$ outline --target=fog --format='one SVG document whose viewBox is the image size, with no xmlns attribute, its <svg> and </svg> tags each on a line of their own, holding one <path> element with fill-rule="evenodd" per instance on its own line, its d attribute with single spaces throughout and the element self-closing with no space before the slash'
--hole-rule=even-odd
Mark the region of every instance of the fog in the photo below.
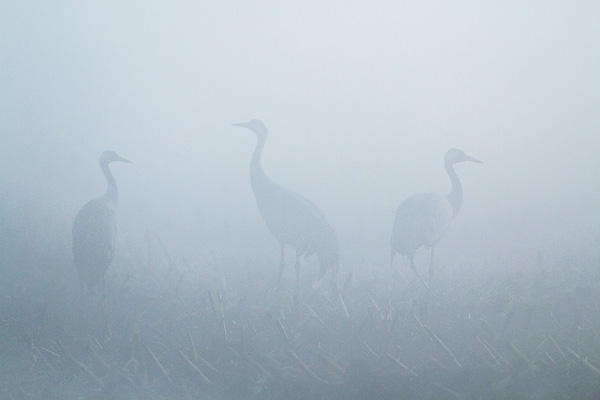
<svg viewBox="0 0 600 400">
<path fill-rule="evenodd" d="M 498 4 L 427 2 L 151 2 L 69 2 L 47 3 L 8 1 L 0 16 L 0 124 L 2 128 L 0 154 L 0 260 L 8 283 L 53 276 L 75 291 L 77 277 L 71 254 L 71 225 L 81 205 L 104 192 L 107 183 L 98 167 L 98 156 L 107 148 L 134 162 L 110 165 L 119 187 L 117 255 L 142 246 L 149 234 L 157 236 L 172 256 L 190 260 L 191 267 L 222 262 L 226 274 L 227 265 L 265 264 L 275 281 L 279 255 L 278 245 L 261 218 L 250 186 L 249 165 L 257 136 L 230 124 L 259 118 L 270 131 L 263 154 L 263 169 L 274 181 L 297 192 L 317 203 L 339 236 L 341 276 L 383 276 L 388 272 L 390 235 L 397 206 L 412 193 L 450 191 L 450 183 L 442 165 L 445 151 L 456 146 L 485 164 L 460 163 L 455 167 L 464 187 L 463 208 L 436 249 L 436 260 L 450 276 L 481 282 L 505 272 L 531 267 L 538 251 L 557 264 L 570 254 L 597 267 L 600 241 L 600 5 L 595 2 L 505 2 Z M 412 278 L 406 259 L 398 256 L 397 266 L 407 278 Z M 289 264 L 283 279 L 293 286 L 293 268 Z M 429 253 L 419 250 L 416 263 L 424 266 Z M 306 267 L 300 273 L 316 275 L 316 268 Z"/>
</svg>

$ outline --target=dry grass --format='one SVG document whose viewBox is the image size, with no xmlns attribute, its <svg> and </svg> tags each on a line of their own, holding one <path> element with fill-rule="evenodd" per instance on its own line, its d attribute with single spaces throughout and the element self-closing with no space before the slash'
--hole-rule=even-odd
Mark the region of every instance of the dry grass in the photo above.
<svg viewBox="0 0 600 400">
<path fill-rule="evenodd" d="M 519 280 L 505 277 L 471 287 L 467 284 L 450 287 L 443 275 L 438 278 L 435 297 L 427 295 L 417 281 L 409 285 L 386 279 L 354 279 L 348 274 L 340 276 L 340 288 L 324 286 L 318 293 L 310 293 L 308 281 L 299 294 L 286 287 L 276 291 L 273 286 L 277 268 L 270 265 L 237 265 L 232 261 L 214 260 L 193 263 L 172 259 L 164 250 L 120 255 L 102 298 L 83 297 L 68 285 L 41 280 L 27 285 L 1 284 L 0 315 L 0 399 L 220 399 L 224 398 L 265 399 L 518 399 L 596 399 L 600 393 L 600 287 L 596 265 L 565 270 L 523 265 L 534 273 Z"/>
</svg>

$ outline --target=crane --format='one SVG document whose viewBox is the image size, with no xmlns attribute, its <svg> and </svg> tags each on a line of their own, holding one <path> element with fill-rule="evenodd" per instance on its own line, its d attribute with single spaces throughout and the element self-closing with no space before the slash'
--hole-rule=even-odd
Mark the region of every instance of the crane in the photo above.
<svg viewBox="0 0 600 400">
<path fill-rule="evenodd" d="M 417 270 L 414 260 L 414 256 L 418 248 L 425 246 L 431 248 L 431 256 L 429 268 L 430 281 L 433 273 L 433 258 L 435 246 L 444 235 L 449 226 L 451 221 L 458 213 L 461 207 L 463 191 L 461 183 L 454 169 L 454 164 L 467 161 L 478 163 L 482 162 L 466 154 L 461 150 L 453 148 L 447 151 L 444 158 L 444 165 L 452 186 L 451 192 L 445 195 L 438 193 L 421 193 L 412 195 L 402 202 L 397 210 L 391 237 L 391 248 L 390 267 L 392 267 L 395 254 L 397 253 L 408 256 L 411 268 L 429 291 L 429 287 Z"/>
<path fill-rule="evenodd" d="M 252 156 L 250 167 L 251 186 L 261 215 L 270 231 L 279 243 L 281 256 L 280 261 L 278 280 L 279 286 L 285 265 L 284 256 L 285 246 L 289 245 L 295 249 L 296 257 L 295 265 L 296 279 L 296 287 L 299 288 L 300 257 L 304 258 L 316 254 L 321 268 L 317 282 L 321 280 L 329 269 L 336 275 L 339 266 L 338 253 L 338 243 L 336 233 L 327 221 L 322 211 L 310 200 L 276 183 L 267 176 L 263 170 L 261 161 L 262 151 L 266 141 L 268 131 L 263 122 L 254 119 L 244 123 L 237 123 L 231 125 L 248 128 L 256 134 L 258 141 Z"/>
<path fill-rule="evenodd" d="M 116 182 L 109 168 L 110 162 L 121 162 L 130 163 L 132 162 L 118 155 L 113 151 L 106 151 L 102 153 L 99 160 L 100 167 L 106 179 L 107 185 L 106 193 L 88 202 L 79 210 L 75 218 L 72 231 L 74 261 L 78 271 L 80 292 L 83 293 L 85 284 L 91 294 L 95 294 L 96 288 L 103 280 L 106 272 L 114 257 L 117 233 L 115 213 L 118 202 L 118 190 Z"/>
</svg>

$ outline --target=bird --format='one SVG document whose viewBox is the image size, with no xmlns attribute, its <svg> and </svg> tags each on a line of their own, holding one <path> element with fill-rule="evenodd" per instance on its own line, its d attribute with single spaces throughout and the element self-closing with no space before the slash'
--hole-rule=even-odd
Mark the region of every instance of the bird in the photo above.
<svg viewBox="0 0 600 400">
<path fill-rule="evenodd" d="M 117 233 L 115 213 L 118 203 L 118 190 L 116 182 L 109 168 L 109 164 L 113 162 L 121 162 L 130 163 L 132 162 L 118 155 L 113 151 L 106 150 L 102 153 L 99 159 L 99 164 L 107 183 L 107 188 L 104 194 L 86 203 L 78 212 L 74 220 L 72 233 L 74 262 L 78 271 L 80 293 L 84 293 L 84 283 L 93 296 L 96 292 L 96 288 L 104 281 L 104 277 L 114 257 Z"/>
<path fill-rule="evenodd" d="M 431 249 L 431 256 L 429 268 L 429 278 L 430 282 L 433 272 L 433 257 L 436 244 L 442 239 L 452 220 L 458 213 L 461 207 L 463 192 L 462 185 L 454 169 L 454 164 L 467 161 L 477 163 L 483 162 L 466 154 L 461 150 L 453 148 L 446 152 L 444 159 L 444 165 L 451 182 L 452 188 L 449 194 L 433 193 L 422 193 L 411 195 L 401 203 L 397 210 L 391 237 L 391 247 L 390 268 L 392 267 L 395 254 L 398 253 L 409 258 L 411 268 L 429 291 L 429 287 L 417 270 L 414 260 L 415 253 L 420 247 L 425 246 Z"/>
<path fill-rule="evenodd" d="M 280 260 L 278 282 L 279 287 L 285 265 L 284 254 L 286 245 L 294 247 L 296 255 L 295 267 L 296 277 L 296 289 L 299 286 L 300 257 L 304 258 L 316 254 L 320 267 L 319 276 L 316 282 L 320 282 L 327 271 L 331 270 L 335 277 L 339 266 L 338 242 L 336 232 L 327 221 L 323 213 L 315 203 L 295 192 L 276 183 L 265 174 L 261 163 L 262 152 L 269 131 L 261 120 L 254 119 L 247 122 L 231 124 L 235 126 L 244 127 L 254 132 L 258 140 L 251 159 L 250 170 L 251 186 L 261 215 L 269 230 L 279 243 L 280 249 Z"/>
</svg>

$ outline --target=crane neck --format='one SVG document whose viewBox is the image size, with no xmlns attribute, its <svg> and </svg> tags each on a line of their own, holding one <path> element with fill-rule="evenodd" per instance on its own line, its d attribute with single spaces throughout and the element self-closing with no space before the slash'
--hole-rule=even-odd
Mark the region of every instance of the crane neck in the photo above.
<svg viewBox="0 0 600 400">
<path fill-rule="evenodd" d="M 453 210 L 453 216 L 457 215 L 461 207 L 462 203 L 463 192 L 462 185 L 454 169 L 454 164 L 450 162 L 445 162 L 445 169 L 450 179 L 452 187 L 451 192 L 447 196 Z"/>
<path fill-rule="evenodd" d="M 251 166 L 250 170 L 251 174 L 251 183 L 255 191 L 256 189 L 256 185 L 269 180 L 269 179 L 264 172 L 262 165 L 262 151 L 264 147 L 266 140 L 265 136 L 257 135 L 258 141 L 252 156 L 251 161 Z"/>
<path fill-rule="evenodd" d="M 118 188 L 115 180 L 109 168 L 108 163 L 102 163 L 100 166 L 103 173 L 106 179 L 107 184 L 107 188 L 104 197 L 106 198 L 116 206 L 118 203 Z"/>
</svg>

